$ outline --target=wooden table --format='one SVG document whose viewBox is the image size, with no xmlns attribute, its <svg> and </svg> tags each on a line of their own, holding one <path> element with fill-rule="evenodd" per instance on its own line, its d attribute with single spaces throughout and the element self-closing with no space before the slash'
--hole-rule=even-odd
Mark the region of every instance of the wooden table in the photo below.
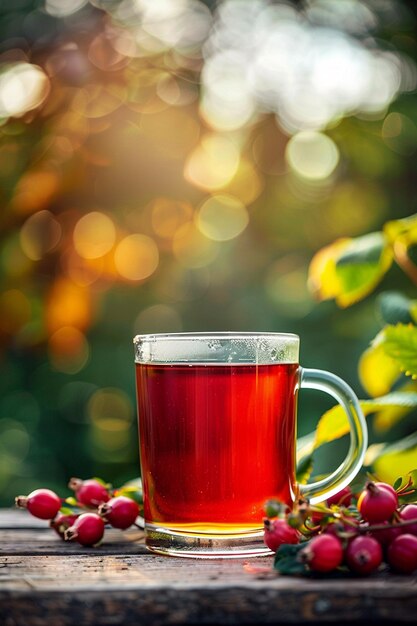
<svg viewBox="0 0 417 626">
<path fill-rule="evenodd" d="M 90 549 L 62 542 L 46 523 L 33 518 L 25 511 L 1 510 L 0 515 L 0 626 L 86 626 L 192 624 L 343 624 L 396 623 L 417 623 L 417 577 L 401 577 L 382 572 L 368 579 L 312 579 L 282 577 L 268 570 L 264 572 L 256 568 L 271 567 L 271 558 L 218 560 L 180 559 L 153 555 L 145 550 L 141 531 L 106 531 L 106 541 L 100 548 Z"/>
</svg>

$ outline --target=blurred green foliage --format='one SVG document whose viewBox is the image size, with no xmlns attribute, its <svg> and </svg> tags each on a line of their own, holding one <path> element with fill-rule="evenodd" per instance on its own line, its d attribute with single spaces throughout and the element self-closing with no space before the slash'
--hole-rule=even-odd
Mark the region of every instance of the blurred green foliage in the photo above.
<svg viewBox="0 0 417 626">
<path fill-rule="evenodd" d="M 414 5 L 392 0 L 383 3 L 315 0 L 302 3 L 230 0 L 215 4 L 188 0 L 48 0 L 42 1 L 8 0 L 0 3 L 0 157 L 1 251 L 0 332 L 2 375 L 0 379 L 0 504 L 9 505 L 16 494 L 43 485 L 64 491 L 69 476 L 102 476 L 116 485 L 139 474 L 132 341 L 134 333 L 191 330 L 264 330 L 297 332 L 302 338 L 302 364 L 335 371 L 360 391 L 356 362 L 381 326 L 372 298 L 359 301 L 384 276 L 384 290 L 401 289 L 413 300 L 416 290 L 396 264 L 380 266 L 381 240 L 374 236 L 351 272 L 349 243 L 417 210 L 414 189 L 417 137 L 417 50 Z M 319 289 L 308 269 L 312 256 L 327 246 L 345 251 L 337 266 L 353 297 L 339 310 L 332 299 L 316 303 L 310 292 Z M 307 393 L 301 396 L 299 434 L 308 434 L 320 414 L 329 407 L 325 398 Z M 408 436 L 414 428 L 403 419 L 383 435 L 370 424 L 373 443 Z M 337 464 L 338 449 L 317 461 L 317 473 Z M 332 281 L 324 280 L 320 297 L 335 297 Z"/>
</svg>

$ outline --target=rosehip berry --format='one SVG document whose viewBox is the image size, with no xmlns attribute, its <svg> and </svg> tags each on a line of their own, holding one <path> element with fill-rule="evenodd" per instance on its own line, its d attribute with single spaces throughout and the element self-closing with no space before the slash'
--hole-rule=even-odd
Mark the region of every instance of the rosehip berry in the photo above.
<svg viewBox="0 0 417 626">
<path fill-rule="evenodd" d="M 122 496 L 112 497 L 108 502 L 99 505 L 98 513 L 115 528 L 125 530 L 134 523 L 139 514 L 139 507 L 137 503 L 128 497 Z"/>
<path fill-rule="evenodd" d="M 327 498 L 327 503 L 329 507 L 335 505 L 349 507 L 351 503 L 352 497 L 352 492 L 349 486 L 342 489 L 334 495 Z"/>
<path fill-rule="evenodd" d="M 86 506 L 91 507 L 96 507 L 100 504 L 109 500 L 110 496 L 105 486 L 95 479 L 82 480 L 78 478 L 71 478 L 68 485 L 69 488 L 75 491 L 77 501 Z"/>
<path fill-rule="evenodd" d="M 267 547 L 274 552 L 283 544 L 298 544 L 300 539 L 300 534 L 296 529 L 291 527 L 284 519 L 278 519 L 270 520 L 267 518 L 264 519 L 264 541 Z"/>
<path fill-rule="evenodd" d="M 74 524 L 67 529 L 64 534 L 65 540 L 72 540 L 74 539 L 83 546 L 94 546 L 102 539 L 104 532 L 104 527 L 105 527 L 103 519 L 97 513 L 84 513 L 79 516 L 74 523 Z"/>
<path fill-rule="evenodd" d="M 54 529 L 61 538 L 64 539 L 64 534 L 67 529 L 74 524 L 76 520 L 79 516 L 78 514 L 65 514 L 59 513 L 54 519 L 50 521 L 50 527 Z"/>
<path fill-rule="evenodd" d="M 36 489 L 27 496 L 20 496 L 16 497 L 15 502 L 18 507 L 27 508 L 32 515 L 41 519 L 51 519 L 55 517 L 61 507 L 61 500 L 56 493 L 48 489 Z"/>
<path fill-rule="evenodd" d="M 382 523 L 383 525 L 388 527 L 383 529 L 370 531 L 370 535 L 380 543 L 384 547 L 389 546 L 395 538 L 402 534 L 403 530 L 400 526 L 391 526 L 387 521 Z"/>
<path fill-rule="evenodd" d="M 378 486 L 370 481 L 360 495 L 358 500 L 357 507 L 363 518 L 372 524 L 386 521 L 390 519 L 394 513 L 397 507 L 397 496 L 394 496 L 393 493 L 384 487 Z"/>
<path fill-rule="evenodd" d="M 396 538 L 389 547 L 387 553 L 387 560 L 392 569 L 398 572 L 406 574 L 410 574 L 417 569 L 417 537 L 411 534 L 403 534 Z"/>
<path fill-rule="evenodd" d="M 417 504 L 409 504 L 401 510 L 400 515 L 402 521 L 416 520 L 416 524 L 411 524 L 403 527 L 403 531 L 405 534 L 409 534 L 417 536 Z"/>
<path fill-rule="evenodd" d="M 352 540 L 347 547 L 345 556 L 347 564 L 350 570 L 358 574 L 366 575 L 377 569 L 381 563 L 383 558 L 382 548 L 378 541 L 372 537 L 360 536 Z"/>
<path fill-rule="evenodd" d="M 300 555 L 302 560 L 307 563 L 311 570 L 324 573 L 329 572 L 335 569 L 342 563 L 343 557 L 343 551 L 342 544 L 336 536 L 329 534 L 324 534 L 313 538 L 305 548 L 301 550 Z"/>
<path fill-rule="evenodd" d="M 396 491 L 393 486 L 388 483 L 382 482 L 376 482 L 375 484 L 377 487 L 385 489 L 394 495 L 398 504 L 398 495 Z"/>
</svg>

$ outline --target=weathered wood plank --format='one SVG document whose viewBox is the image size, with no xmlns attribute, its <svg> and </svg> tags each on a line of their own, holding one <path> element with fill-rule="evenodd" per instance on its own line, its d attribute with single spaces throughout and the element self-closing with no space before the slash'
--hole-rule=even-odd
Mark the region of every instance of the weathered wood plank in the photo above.
<svg viewBox="0 0 417 626">
<path fill-rule="evenodd" d="M 29 588 L 46 589 L 53 591 L 65 589 L 70 585 L 72 589 L 95 589 L 129 587 L 133 586 L 142 589 L 149 588 L 174 586 L 183 588 L 216 584 L 240 584 L 249 585 L 260 580 L 259 575 L 248 572 L 245 568 L 246 561 L 240 559 L 226 560 L 195 561 L 190 559 L 181 560 L 154 555 L 147 553 L 143 555 L 128 555 L 120 552 L 116 555 L 103 554 L 90 556 L 90 553 L 67 558 L 60 556 L 11 556 L 1 558 L 0 575 L 0 589 L 25 590 Z M 275 581 L 279 580 L 270 569 L 271 559 L 266 558 L 257 560 L 258 566 L 262 565 L 268 568 L 268 577 Z"/>
<path fill-rule="evenodd" d="M 52 530 L 45 523 L 42 528 L 30 528 L 0 529 L 0 556 L 15 555 L 42 555 L 46 554 L 53 555 L 76 555 L 94 554 L 98 555 L 107 554 L 118 554 L 122 552 L 129 554 L 145 553 L 144 538 L 143 532 L 139 530 L 129 530 L 124 532 L 113 529 L 106 529 L 105 540 L 98 548 L 85 548 L 74 542 L 65 542 Z"/>
<path fill-rule="evenodd" d="M 94 626 L 119 625 L 156 626 L 182 624 L 300 624 L 339 623 L 344 626 L 368 622 L 404 624 L 415 623 L 417 612 L 417 577 L 397 577 L 382 572 L 367 579 L 352 578 L 348 579 L 292 578 L 278 576 L 272 571 L 270 558 L 248 560 L 240 559 L 202 560 L 169 558 L 151 554 L 145 550 L 141 531 L 106 531 L 106 540 L 100 548 L 85 549 L 73 544 L 65 544 L 43 523 L 38 527 L 26 527 L 21 521 L 20 512 L 0 512 L 0 626 Z"/>
<path fill-rule="evenodd" d="M 3 529 L 32 528 L 43 528 L 48 524 L 43 520 L 37 519 L 31 515 L 25 510 L 15 508 L 17 509 L 0 509 L 0 531 Z"/>
<path fill-rule="evenodd" d="M 57 626 L 99 626 L 109 624 L 135 624 L 139 626 L 174 624 L 283 624 L 299 623 L 311 624 L 336 622 L 340 624 L 369 621 L 375 623 L 379 620 L 391 620 L 397 623 L 415 623 L 416 594 L 407 594 L 383 585 L 381 589 L 370 588 L 362 581 L 351 586 L 329 584 L 325 589 L 322 582 L 303 581 L 301 587 L 279 579 L 271 586 L 259 581 L 254 585 L 225 585 L 219 582 L 206 586 L 186 586 L 174 585 L 142 588 L 137 586 L 108 589 L 81 590 L 67 589 L 58 591 L 33 590 L 13 592 L 0 590 L 0 618 L 5 626 L 42 626 L 51 623 Z"/>
</svg>

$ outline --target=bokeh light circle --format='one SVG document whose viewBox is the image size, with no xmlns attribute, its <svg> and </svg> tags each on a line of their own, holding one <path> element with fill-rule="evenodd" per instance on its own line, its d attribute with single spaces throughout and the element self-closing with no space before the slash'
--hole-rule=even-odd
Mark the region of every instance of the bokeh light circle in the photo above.
<svg viewBox="0 0 417 626">
<path fill-rule="evenodd" d="M 45 0 L 45 11 L 51 15 L 60 18 L 69 16 L 83 8 L 87 3 L 88 0 Z"/>
<path fill-rule="evenodd" d="M 152 205 L 152 213 L 151 217 L 153 230 L 160 238 L 169 239 L 173 237 L 177 229 L 192 218 L 193 209 L 189 203 L 182 201 L 176 201 L 171 198 L 160 197 L 155 199 Z"/>
<path fill-rule="evenodd" d="M 66 326 L 55 331 L 49 340 L 49 344 L 48 348 L 50 361 L 56 370 L 68 374 L 74 374 L 79 372 L 86 364 L 88 360 L 90 351 L 88 342 L 84 334 L 78 329 L 74 327 Z"/>
<path fill-rule="evenodd" d="M 73 237 L 75 249 L 81 257 L 88 259 L 94 259 L 103 256 L 110 251 L 114 244 L 116 237 L 116 232 L 114 224 L 110 217 L 98 211 L 93 211 L 80 218 L 74 229 Z"/>
<path fill-rule="evenodd" d="M 216 241 L 226 241 L 234 238 L 241 234 L 245 229 L 249 222 L 249 217 L 248 212 L 244 204 L 240 200 L 229 195 L 219 194 L 208 198 L 201 206 L 197 214 L 196 223 L 199 230 L 207 237 Z"/>
<path fill-rule="evenodd" d="M 125 237 L 118 245 L 115 251 L 114 259 L 116 268 L 118 272 L 122 277 L 133 281 L 144 280 L 153 274 L 157 268 L 159 263 L 159 254 L 157 246 L 151 237 L 141 234 L 132 234 Z"/>
<path fill-rule="evenodd" d="M 307 179 L 319 181 L 327 178 L 333 173 L 339 162 L 339 151 L 333 140 L 323 133 L 315 131 L 302 131 L 293 136 L 289 141 L 286 148 L 286 158 L 288 163 L 293 171 L 300 176 Z"/>
<path fill-rule="evenodd" d="M 239 151 L 234 142 L 226 137 L 219 134 L 211 134 L 202 138 L 201 142 L 189 157 L 185 165 L 184 174 L 186 180 L 196 186 L 206 190 L 216 190 L 225 186 L 234 176 L 238 168 L 240 157 Z"/>
<path fill-rule="evenodd" d="M 108 387 L 100 389 L 94 392 L 87 403 L 87 416 L 91 424 L 92 454 L 102 460 L 104 455 L 106 460 L 116 462 L 119 460 L 115 453 L 124 449 L 128 446 L 132 436 L 131 427 L 133 416 L 133 406 L 128 396 L 121 389 Z"/>
<path fill-rule="evenodd" d="M 20 232 L 20 243 L 23 251 L 27 257 L 33 260 L 39 260 L 47 253 L 54 249 L 58 244 L 61 238 L 62 230 L 61 226 L 50 211 L 45 210 L 41 210 L 29 217 L 24 224 Z"/>
<path fill-rule="evenodd" d="M 34 109 L 44 102 L 48 95 L 50 90 L 50 85 L 49 80 L 44 72 L 39 66 L 28 63 L 17 63 L 8 66 L 0 75 L 0 117 L 8 117 L 10 116 L 19 117 Z"/>
</svg>

